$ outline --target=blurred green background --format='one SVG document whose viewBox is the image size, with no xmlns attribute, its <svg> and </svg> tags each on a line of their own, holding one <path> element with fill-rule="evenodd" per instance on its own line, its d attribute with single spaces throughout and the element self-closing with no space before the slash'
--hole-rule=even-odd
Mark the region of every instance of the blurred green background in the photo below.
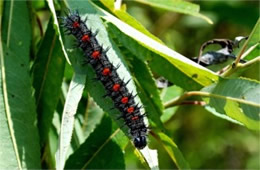
<svg viewBox="0 0 260 170">
<path fill-rule="evenodd" d="M 166 127 L 171 133 L 173 139 L 180 149 L 189 163 L 191 168 L 200 169 L 208 168 L 221 169 L 260 169 L 260 154 L 259 150 L 260 146 L 259 136 L 259 132 L 251 131 L 243 127 L 218 118 L 199 106 L 184 105 L 170 111 L 175 112 L 173 117 L 165 123 Z M 185 56 L 190 58 L 198 55 L 201 44 L 208 40 L 216 38 L 225 38 L 233 40 L 237 36 L 248 36 L 252 30 L 259 16 L 259 1 L 191 1 L 194 3 L 200 5 L 200 9 L 201 13 L 209 17 L 214 23 L 213 25 L 208 24 L 207 22 L 199 18 L 154 8 L 131 1 L 124 1 L 127 5 L 127 11 L 148 29 L 152 33 L 161 39 L 166 45 Z M 172 162 L 163 150 L 159 150 L 159 161 L 161 168 L 171 169 L 175 167 Z M 129 154 L 126 164 L 131 168 L 135 168 Z"/>
</svg>

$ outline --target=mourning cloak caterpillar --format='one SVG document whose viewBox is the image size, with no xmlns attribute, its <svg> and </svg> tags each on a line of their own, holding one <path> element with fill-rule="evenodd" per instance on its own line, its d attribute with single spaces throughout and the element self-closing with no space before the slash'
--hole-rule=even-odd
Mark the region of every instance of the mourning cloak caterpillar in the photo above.
<svg viewBox="0 0 260 170">
<path fill-rule="evenodd" d="M 103 48 L 98 42 L 96 38 L 97 33 L 93 33 L 87 26 L 85 23 L 87 19 L 83 20 L 82 19 L 77 11 L 75 12 L 69 12 L 66 17 L 62 17 L 62 26 L 67 29 L 64 31 L 68 34 L 72 34 L 76 39 L 78 44 L 78 47 L 82 49 L 84 53 L 84 61 L 92 66 L 95 71 L 97 80 L 101 81 L 105 88 L 107 93 L 105 97 L 109 96 L 113 100 L 114 104 L 114 108 L 117 108 L 121 113 L 120 118 L 123 118 L 124 122 L 129 128 L 130 133 L 133 139 L 135 147 L 139 149 L 143 149 L 147 144 L 147 128 L 144 122 L 144 114 L 141 114 L 141 106 L 135 103 L 134 98 L 136 97 L 131 93 L 130 93 L 127 87 L 128 82 L 124 82 L 118 75 L 117 70 L 120 66 L 114 66 L 109 60 L 106 54 L 108 50 Z"/>
</svg>

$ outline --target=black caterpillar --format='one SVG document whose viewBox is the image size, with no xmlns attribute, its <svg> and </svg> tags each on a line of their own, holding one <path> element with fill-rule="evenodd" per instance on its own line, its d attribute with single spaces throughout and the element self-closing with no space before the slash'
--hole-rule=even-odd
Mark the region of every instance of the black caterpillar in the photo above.
<svg viewBox="0 0 260 170">
<path fill-rule="evenodd" d="M 100 46 L 96 38 L 97 32 L 93 33 L 87 26 L 85 23 L 87 19 L 82 20 L 77 10 L 76 12 L 69 12 L 65 17 L 61 17 L 62 21 L 62 26 L 66 28 L 65 32 L 68 34 L 71 34 L 77 39 L 78 47 L 82 49 L 84 53 L 84 62 L 88 63 L 92 66 L 96 73 L 96 79 L 100 81 L 104 86 L 106 90 L 107 94 L 104 96 L 110 96 L 114 103 L 114 108 L 116 108 L 122 113 L 119 118 L 123 118 L 125 124 L 129 127 L 131 136 L 132 136 L 135 147 L 139 149 L 143 149 L 147 144 L 147 128 L 144 122 L 144 114 L 142 115 L 140 111 L 141 108 L 142 107 L 135 103 L 134 98 L 135 97 L 132 93 L 131 94 L 126 86 L 130 80 L 128 82 L 124 82 L 118 75 L 116 71 L 120 66 L 115 67 L 108 59 L 106 54 L 108 50 Z"/>
</svg>

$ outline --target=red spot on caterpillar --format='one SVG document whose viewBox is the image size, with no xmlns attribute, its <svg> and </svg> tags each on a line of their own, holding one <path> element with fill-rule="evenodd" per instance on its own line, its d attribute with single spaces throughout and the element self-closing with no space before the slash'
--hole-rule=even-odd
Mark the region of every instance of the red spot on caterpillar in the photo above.
<svg viewBox="0 0 260 170">
<path fill-rule="evenodd" d="M 90 41 L 90 37 L 89 36 L 85 34 L 85 35 L 82 36 L 81 40 L 84 42 Z"/>
<path fill-rule="evenodd" d="M 138 116 L 135 116 L 130 119 L 134 120 L 138 120 L 139 119 Z"/>
<path fill-rule="evenodd" d="M 122 103 L 124 104 L 128 103 L 128 97 L 123 97 L 121 100 Z"/>
<path fill-rule="evenodd" d="M 78 22 L 74 22 L 73 24 L 73 28 L 78 28 L 80 24 Z"/>
<path fill-rule="evenodd" d="M 100 52 L 98 51 L 94 51 L 92 54 L 92 58 L 97 59 L 99 58 L 100 54 Z"/>
<path fill-rule="evenodd" d="M 128 113 L 130 113 L 134 112 L 134 107 L 129 107 L 127 110 Z"/>
<path fill-rule="evenodd" d="M 113 87 L 113 91 L 119 91 L 120 87 L 120 85 L 118 84 L 114 84 Z"/>
<path fill-rule="evenodd" d="M 111 72 L 109 68 L 104 68 L 102 72 L 103 75 L 106 76 L 110 74 Z"/>
</svg>

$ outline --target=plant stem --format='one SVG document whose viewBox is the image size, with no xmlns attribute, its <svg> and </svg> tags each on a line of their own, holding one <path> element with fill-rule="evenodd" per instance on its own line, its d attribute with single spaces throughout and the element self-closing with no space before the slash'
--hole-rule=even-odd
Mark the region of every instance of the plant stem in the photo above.
<svg viewBox="0 0 260 170">
<path fill-rule="evenodd" d="M 258 63 L 256 62 L 260 62 L 260 56 L 255 58 L 254 59 L 249 61 L 244 64 L 238 64 L 236 68 L 229 67 L 223 74 L 220 75 L 224 77 L 225 77 L 229 76 L 234 73 L 238 71 L 239 70 L 248 68 L 252 66 L 252 65 Z"/>
<path fill-rule="evenodd" d="M 202 106 L 206 105 L 206 102 L 202 101 L 183 101 L 183 102 L 179 104 L 181 105 L 198 105 Z"/>
<path fill-rule="evenodd" d="M 183 95 L 172 100 L 164 104 L 164 107 L 167 108 L 172 107 L 178 105 L 180 105 L 183 101 L 184 100 L 189 97 L 194 96 L 199 96 L 210 97 L 217 98 L 225 100 L 230 100 L 236 102 L 245 104 L 260 108 L 260 105 L 256 103 L 250 102 L 252 101 L 248 101 L 238 98 L 236 98 L 228 96 L 224 96 L 216 94 L 213 94 L 208 92 L 194 91 L 190 91 L 192 92 L 187 92 L 183 94 Z"/>
<path fill-rule="evenodd" d="M 186 99 L 192 96 L 198 96 L 200 92 L 201 91 L 190 91 L 192 92 L 187 92 L 183 94 L 183 95 L 173 99 L 173 100 L 170 101 L 164 104 L 164 107 L 167 108 L 172 107 L 178 105 L 179 105 Z"/>
</svg>

